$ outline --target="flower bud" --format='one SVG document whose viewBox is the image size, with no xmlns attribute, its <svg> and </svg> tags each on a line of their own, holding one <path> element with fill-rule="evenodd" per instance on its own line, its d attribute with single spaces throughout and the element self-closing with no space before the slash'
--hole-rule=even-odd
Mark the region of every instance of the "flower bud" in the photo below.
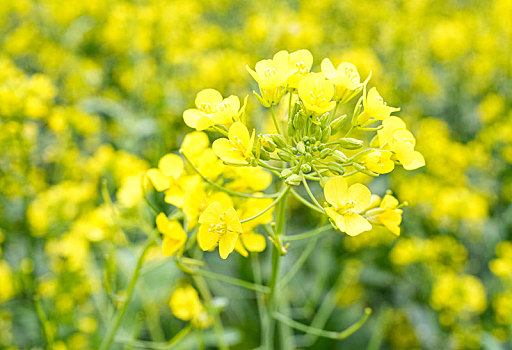
<svg viewBox="0 0 512 350">
<path fill-rule="evenodd" d="M 293 170 L 291 169 L 285 169 L 283 170 L 282 170 L 280 175 L 282 179 L 283 178 L 286 178 L 293 174 Z"/>
<path fill-rule="evenodd" d="M 379 174 L 374 172 L 367 169 L 362 165 L 358 163 L 353 163 L 354 168 L 358 171 L 370 176 L 374 177 L 378 177 L 379 175 Z"/>
<path fill-rule="evenodd" d="M 306 118 L 303 114 L 299 112 L 294 115 L 292 119 L 293 125 L 293 126 L 296 130 L 300 130 L 304 129 L 306 122 Z"/>
<path fill-rule="evenodd" d="M 270 136 L 274 142 L 277 146 L 278 147 L 283 149 L 287 147 L 287 144 L 285 139 L 282 135 L 278 134 L 270 134 Z"/>
<path fill-rule="evenodd" d="M 338 175 L 341 175 L 345 173 L 345 169 L 339 164 L 335 162 L 329 162 L 327 165 L 328 169 L 332 172 Z"/>
<path fill-rule="evenodd" d="M 288 162 L 292 160 L 291 155 L 287 152 L 286 152 L 281 151 L 277 153 L 278 157 L 282 160 L 286 162 Z"/>
<path fill-rule="evenodd" d="M 333 121 L 330 125 L 331 129 L 331 134 L 333 135 L 340 131 L 343 125 L 345 120 L 347 117 L 346 113 L 345 115 L 340 116 Z"/>
<path fill-rule="evenodd" d="M 328 126 L 324 128 L 322 132 L 321 142 L 325 143 L 328 142 L 329 139 L 331 135 L 331 127 Z"/>
<path fill-rule="evenodd" d="M 331 113 L 327 112 L 323 114 L 319 118 L 321 126 L 323 127 L 327 126 L 328 122 L 330 118 L 330 114 Z"/>
<path fill-rule="evenodd" d="M 304 154 L 306 151 L 305 146 L 303 141 L 299 141 L 296 146 L 297 150 L 302 154 Z"/>
<path fill-rule="evenodd" d="M 289 176 L 285 181 L 286 184 L 292 186 L 297 186 L 301 183 L 303 178 L 302 176 L 297 174 L 292 174 L 294 175 Z"/>
<path fill-rule="evenodd" d="M 270 154 L 266 151 L 262 149 L 260 151 L 260 159 L 267 161 L 270 160 Z"/>
<path fill-rule="evenodd" d="M 361 140 L 356 139 L 352 138 L 342 138 L 337 142 L 341 145 L 340 146 L 346 149 L 353 150 L 361 148 L 363 145 L 363 141 Z"/>
<path fill-rule="evenodd" d="M 293 138 L 296 132 L 296 130 L 293 125 L 293 123 L 290 119 L 287 124 L 287 135 L 291 138 Z"/>
<path fill-rule="evenodd" d="M 348 159 L 343 152 L 342 152 L 338 150 L 334 150 L 332 154 L 333 159 L 337 161 L 338 162 L 343 163 L 347 161 Z"/>
<path fill-rule="evenodd" d="M 329 148 L 326 148 L 322 150 L 319 155 L 320 159 L 323 159 L 330 155 L 332 152 L 333 151 Z"/>
<path fill-rule="evenodd" d="M 264 149 L 268 152 L 272 152 L 275 150 L 276 146 L 276 145 L 272 140 L 272 138 L 268 135 L 264 135 L 260 137 L 260 141 L 263 148 Z"/>
<path fill-rule="evenodd" d="M 311 172 L 312 169 L 310 165 L 308 164 L 302 164 L 301 166 L 301 170 L 302 172 L 307 174 L 307 173 Z"/>
</svg>

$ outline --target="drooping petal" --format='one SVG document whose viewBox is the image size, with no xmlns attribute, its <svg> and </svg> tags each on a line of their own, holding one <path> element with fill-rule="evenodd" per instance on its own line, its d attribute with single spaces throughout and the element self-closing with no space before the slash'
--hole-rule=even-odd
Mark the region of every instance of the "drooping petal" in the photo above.
<svg viewBox="0 0 512 350">
<path fill-rule="evenodd" d="M 367 219 L 356 213 L 350 213 L 343 215 L 345 222 L 345 231 L 348 235 L 353 236 L 359 235 L 362 232 L 370 230 L 372 226 Z"/>
<path fill-rule="evenodd" d="M 158 214 L 156 218 L 156 223 L 158 231 L 164 235 L 169 234 L 169 221 L 166 214 L 162 212 Z"/>
<path fill-rule="evenodd" d="M 325 185 L 324 190 L 324 195 L 328 203 L 335 206 L 339 205 L 340 201 L 343 197 L 347 189 L 347 184 L 346 180 L 342 177 L 334 177 L 329 179 Z"/>
<path fill-rule="evenodd" d="M 222 259 L 226 259 L 229 255 L 234 250 L 236 243 L 239 238 L 239 234 L 235 232 L 229 232 L 229 231 L 220 237 L 219 244 L 219 253 Z"/>
<path fill-rule="evenodd" d="M 165 190 L 169 188 L 171 179 L 170 176 L 167 176 L 164 174 L 158 169 L 153 168 L 148 170 L 146 174 L 157 191 L 160 192 Z"/>
<path fill-rule="evenodd" d="M 208 224 L 202 224 L 199 229 L 197 237 L 197 241 L 200 248 L 204 251 L 208 251 L 212 249 L 216 246 L 219 241 L 219 237 L 220 238 L 218 233 L 214 231 L 210 231 L 210 225 Z"/>
<path fill-rule="evenodd" d="M 197 125 L 200 119 L 205 118 L 205 115 L 200 110 L 191 108 L 193 109 L 188 109 L 184 111 L 183 116 L 184 121 L 186 125 L 192 128 L 196 128 Z"/>
<path fill-rule="evenodd" d="M 357 213 L 363 211 L 368 208 L 371 202 L 371 193 L 369 189 L 365 186 L 361 184 L 357 183 L 352 185 L 351 185 L 346 193 L 346 197 L 345 197 L 347 201 L 354 201 L 355 203 L 354 209 Z"/>
</svg>

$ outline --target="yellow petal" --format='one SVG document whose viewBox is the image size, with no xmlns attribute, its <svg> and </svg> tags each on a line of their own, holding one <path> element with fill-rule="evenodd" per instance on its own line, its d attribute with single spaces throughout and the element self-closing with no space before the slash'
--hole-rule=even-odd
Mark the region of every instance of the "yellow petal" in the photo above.
<svg viewBox="0 0 512 350">
<path fill-rule="evenodd" d="M 177 155 L 173 154 L 165 154 L 159 161 L 158 166 L 162 173 L 167 176 L 172 177 L 176 180 L 180 177 L 184 170 L 184 166 L 182 158 Z"/>
<path fill-rule="evenodd" d="M 343 197 L 347 189 L 347 184 L 346 180 L 342 177 L 334 177 L 329 179 L 325 185 L 324 190 L 324 195 L 328 203 L 335 206 L 339 205 L 340 201 Z"/>
<path fill-rule="evenodd" d="M 238 233 L 242 233 L 243 232 L 241 224 L 239 220 L 238 215 L 234 208 L 230 206 L 225 212 L 225 220 L 228 230 L 233 231 Z"/>
<path fill-rule="evenodd" d="M 219 202 L 212 202 L 204 211 L 201 215 L 198 220 L 199 223 L 218 223 L 220 220 L 220 216 L 223 214 L 224 210 L 222 206 Z"/>
<path fill-rule="evenodd" d="M 343 215 L 345 222 L 345 231 L 348 235 L 353 236 L 359 235 L 362 232 L 370 230 L 372 227 L 368 220 L 367 220 L 359 214 L 353 213 Z"/>
<path fill-rule="evenodd" d="M 183 116 L 184 121 L 186 125 L 192 128 L 196 128 L 197 125 L 200 119 L 205 118 L 205 116 L 200 110 L 196 109 L 188 109 L 184 111 Z"/>
<path fill-rule="evenodd" d="M 195 128 L 199 131 L 205 130 L 209 128 L 215 124 L 213 120 L 210 118 L 205 116 L 205 117 L 202 118 L 198 120 Z"/>
<path fill-rule="evenodd" d="M 265 237 L 259 234 L 255 233 L 242 233 L 241 237 L 243 244 L 247 249 L 248 250 L 252 252 L 262 252 L 264 249 L 265 251 L 266 243 Z"/>
<path fill-rule="evenodd" d="M 226 162 L 234 163 L 239 164 L 247 164 L 245 157 L 241 151 L 236 148 L 234 144 L 229 140 L 224 138 L 220 138 L 213 142 L 212 148 L 215 154 L 221 159 Z"/>
<path fill-rule="evenodd" d="M 241 239 L 238 239 L 235 245 L 235 250 L 240 254 L 245 257 L 248 257 L 249 255 L 248 251 L 247 251 L 242 243 Z"/>
<path fill-rule="evenodd" d="M 219 253 L 222 259 L 226 259 L 229 255 L 234 250 L 235 246 L 235 245 L 239 237 L 239 234 L 235 232 L 226 232 L 225 234 L 220 237 L 219 244 Z"/>
<path fill-rule="evenodd" d="M 158 231 L 163 234 L 169 234 L 169 225 L 170 221 L 168 219 L 166 214 L 162 212 L 158 214 L 156 218 L 156 223 Z"/>
<path fill-rule="evenodd" d="M 214 89 L 204 89 L 197 94 L 195 101 L 196 107 L 200 108 L 202 104 L 214 104 L 222 102 L 223 99 L 221 93 Z"/>
<path fill-rule="evenodd" d="M 383 128 L 377 132 L 379 141 L 379 143 L 381 146 L 387 143 L 390 143 L 393 138 L 394 132 L 398 130 L 407 129 L 404 121 L 400 118 L 395 116 L 391 116 L 383 121 L 382 124 Z"/>
<path fill-rule="evenodd" d="M 311 67 L 313 63 L 313 57 L 310 51 L 306 49 L 303 49 L 290 53 L 289 58 L 290 63 L 295 66 L 295 63 L 302 62 L 309 69 L 307 70 L 311 69 Z"/>
<path fill-rule="evenodd" d="M 205 149 L 209 146 L 209 140 L 207 134 L 203 132 L 198 131 L 194 131 L 187 134 L 184 139 L 182 143 L 180 148 L 184 154 L 185 154 L 189 157 L 194 158 L 200 155 L 203 151 Z"/>
<path fill-rule="evenodd" d="M 387 228 L 393 233 L 396 235 L 400 235 L 400 227 L 399 227 L 402 220 L 402 210 L 400 209 L 396 209 L 394 210 L 387 210 L 377 216 L 378 220 Z"/>
<path fill-rule="evenodd" d="M 237 145 L 240 141 L 244 147 L 245 145 L 245 149 L 249 145 L 251 137 L 247 128 L 242 122 L 235 122 L 230 128 L 228 133 L 228 137 L 230 141 Z"/>
<path fill-rule="evenodd" d="M 209 231 L 211 225 L 207 224 L 202 224 L 199 229 L 197 237 L 197 241 L 200 248 L 204 251 L 208 251 L 214 248 L 217 244 L 219 240 L 219 234 L 214 231 Z"/>
<path fill-rule="evenodd" d="M 397 199 L 393 196 L 389 194 L 386 194 L 383 198 L 380 204 L 380 208 L 387 209 L 394 209 L 398 207 L 399 203 Z"/>
<path fill-rule="evenodd" d="M 355 201 L 354 211 L 359 212 L 363 211 L 367 209 L 371 202 L 371 193 L 369 189 L 365 186 L 358 183 L 351 185 L 346 194 L 346 201 Z"/>
<path fill-rule="evenodd" d="M 165 190 L 169 188 L 171 179 L 170 176 L 167 176 L 164 174 L 158 169 L 152 168 L 147 171 L 147 175 L 156 190 L 160 192 Z"/>
</svg>

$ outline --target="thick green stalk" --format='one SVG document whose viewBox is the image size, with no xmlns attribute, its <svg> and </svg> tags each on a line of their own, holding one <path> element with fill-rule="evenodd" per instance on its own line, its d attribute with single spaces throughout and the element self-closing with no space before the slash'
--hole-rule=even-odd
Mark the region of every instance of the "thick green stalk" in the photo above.
<svg viewBox="0 0 512 350">
<path fill-rule="evenodd" d="M 286 196 L 289 191 L 285 191 L 281 199 L 277 205 L 276 215 L 275 238 L 277 245 L 274 245 L 272 251 L 272 267 L 271 278 L 269 284 L 270 291 L 269 293 L 267 310 L 268 316 L 268 328 L 266 333 L 265 342 L 265 350 L 272 350 L 274 347 L 274 333 L 275 323 L 273 315 L 276 304 L 275 289 L 277 282 L 279 271 L 279 264 L 282 253 L 276 246 L 281 246 L 280 242 L 281 238 L 280 237 L 284 232 L 286 208 Z"/>
<path fill-rule="evenodd" d="M 154 242 L 154 237 L 149 237 L 139 257 L 134 271 L 131 278 L 126 294 L 126 298 L 121 307 L 117 310 L 113 325 L 112 323 L 105 337 L 104 337 L 99 349 L 104 350 L 109 349 L 112 342 L 115 336 L 123 318 L 128 306 L 136 284 L 140 274 L 140 270 L 142 266 L 145 256 L 148 250 Z"/>
</svg>

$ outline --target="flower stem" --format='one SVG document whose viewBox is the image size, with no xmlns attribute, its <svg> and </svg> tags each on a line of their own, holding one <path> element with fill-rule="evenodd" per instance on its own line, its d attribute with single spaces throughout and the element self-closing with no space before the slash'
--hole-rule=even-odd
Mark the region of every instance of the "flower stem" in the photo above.
<svg viewBox="0 0 512 350">
<path fill-rule="evenodd" d="M 140 270 L 142 266 L 145 256 L 149 249 L 154 243 L 154 237 L 149 237 L 139 257 L 134 271 L 131 278 L 126 294 L 126 298 L 124 302 L 118 310 L 117 310 L 113 324 L 110 327 L 100 346 L 99 350 L 105 350 L 109 348 L 115 336 L 125 314 L 130 301 L 136 284 L 140 274 Z"/>
<path fill-rule="evenodd" d="M 282 134 L 281 130 L 279 126 L 279 124 L 276 118 L 273 106 L 270 107 L 270 108 L 274 124 L 275 127 L 277 132 L 280 134 Z"/>
</svg>

